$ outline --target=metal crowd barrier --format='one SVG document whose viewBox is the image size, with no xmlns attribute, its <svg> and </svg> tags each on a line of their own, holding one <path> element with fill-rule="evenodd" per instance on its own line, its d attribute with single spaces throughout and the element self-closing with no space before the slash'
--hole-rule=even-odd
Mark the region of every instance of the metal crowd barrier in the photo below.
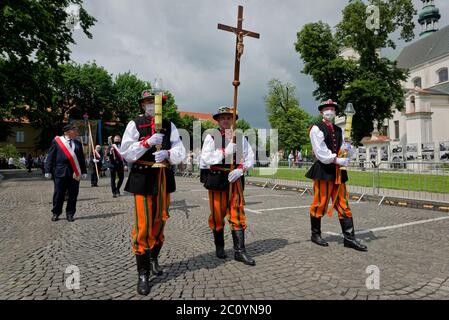
<svg viewBox="0 0 449 320">
<path fill-rule="evenodd" d="M 407 199 L 414 200 L 449 203 L 449 163 L 439 162 L 383 162 L 377 163 L 368 161 L 364 162 L 352 161 L 347 169 L 349 177 L 347 188 L 350 193 L 359 195 L 359 201 L 366 196 L 375 196 L 380 198 L 379 205 L 387 198 Z M 303 194 L 313 189 L 313 181 L 304 176 L 313 163 L 309 162 L 303 162 L 295 163 L 289 167 L 288 161 L 279 161 L 278 166 L 272 169 L 268 163 L 258 162 L 255 167 L 249 174 L 249 180 L 257 183 L 264 188 L 274 189 L 286 187 L 295 189 Z M 198 165 L 187 165 L 176 166 L 176 176 L 199 178 L 199 170 Z M 269 169 L 273 170 L 270 175 L 263 175 L 262 169 Z"/>
</svg>

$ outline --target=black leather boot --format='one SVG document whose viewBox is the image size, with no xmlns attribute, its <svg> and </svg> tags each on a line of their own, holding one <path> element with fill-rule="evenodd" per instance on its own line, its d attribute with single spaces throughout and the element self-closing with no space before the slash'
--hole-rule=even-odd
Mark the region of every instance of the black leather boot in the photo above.
<svg viewBox="0 0 449 320">
<path fill-rule="evenodd" d="M 353 220 L 352 218 L 345 217 L 342 219 L 340 219 L 340 223 L 342 228 L 342 230 L 344 237 L 344 246 L 347 247 L 352 248 L 359 251 L 366 251 L 368 250 L 367 246 L 364 245 L 359 242 L 355 237 L 355 233 L 354 229 Z"/>
<path fill-rule="evenodd" d="M 318 245 L 327 247 L 328 245 L 328 243 L 324 240 L 321 237 L 321 218 L 312 217 L 311 215 L 311 233 L 312 233 L 311 237 L 311 241 L 314 243 L 318 244 Z"/>
<path fill-rule="evenodd" d="M 150 257 L 150 261 L 151 273 L 156 276 L 159 276 L 163 274 L 163 271 L 158 262 L 158 258 L 161 248 L 161 246 L 159 245 L 155 245 L 151 251 Z"/>
<path fill-rule="evenodd" d="M 150 293 L 151 287 L 149 281 L 150 264 L 149 261 L 149 252 L 145 253 L 147 254 L 141 255 L 135 255 L 137 264 L 138 276 L 137 290 L 138 294 L 143 295 L 147 295 Z"/>
<path fill-rule="evenodd" d="M 244 230 L 235 230 L 237 231 L 232 231 L 232 235 L 234 244 L 235 256 L 235 260 L 238 261 L 242 262 L 247 265 L 253 266 L 256 264 L 254 260 L 247 255 L 245 247 L 244 238 Z"/>
<path fill-rule="evenodd" d="M 219 230 L 221 231 L 213 231 L 214 238 L 214 242 L 216 247 L 216 256 L 220 259 L 226 259 L 227 257 L 225 253 L 224 246 L 225 246 L 224 237 L 224 229 Z"/>
</svg>

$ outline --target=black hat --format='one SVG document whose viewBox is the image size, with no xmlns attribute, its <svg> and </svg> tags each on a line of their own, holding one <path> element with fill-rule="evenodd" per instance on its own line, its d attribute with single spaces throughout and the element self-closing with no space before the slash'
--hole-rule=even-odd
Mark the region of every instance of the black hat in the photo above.
<svg viewBox="0 0 449 320">
<path fill-rule="evenodd" d="M 153 98 L 154 100 L 155 94 L 151 89 L 146 89 L 142 92 L 141 97 L 140 99 L 139 97 L 139 103 L 146 99 Z"/>
<path fill-rule="evenodd" d="M 340 111 L 339 110 L 339 105 L 335 102 L 332 100 L 330 99 L 322 103 L 321 104 L 318 108 L 320 112 L 323 108 L 327 107 L 332 106 L 334 107 L 336 112 Z"/>
<path fill-rule="evenodd" d="M 138 102 L 140 103 L 146 99 L 154 99 L 156 94 L 152 89 L 145 89 L 142 93 L 141 98 L 139 98 Z M 165 105 L 168 99 L 169 98 L 165 95 L 163 95 L 162 98 L 162 104 Z"/>
<path fill-rule="evenodd" d="M 218 121 L 218 117 L 223 114 L 228 114 L 233 115 L 233 107 L 223 106 L 218 109 L 216 114 L 213 115 L 213 118 L 217 121 Z M 238 120 L 238 110 L 236 113 L 236 120 Z"/>
<path fill-rule="evenodd" d="M 66 132 L 73 129 L 77 129 L 77 128 L 73 123 L 69 123 L 69 124 L 64 125 L 62 129 L 64 133 L 65 132 Z"/>
</svg>

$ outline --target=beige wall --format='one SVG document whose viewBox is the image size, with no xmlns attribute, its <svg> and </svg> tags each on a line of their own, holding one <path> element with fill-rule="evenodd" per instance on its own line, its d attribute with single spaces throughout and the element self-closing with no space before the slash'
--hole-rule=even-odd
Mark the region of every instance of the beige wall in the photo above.
<svg viewBox="0 0 449 320">
<path fill-rule="evenodd" d="M 439 84 L 438 81 L 438 76 L 437 71 L 443 68 L 449 68 L 449 54 L 434 61 L 418 67 L 414 69 L 410 70 L 410 74 L 408 80 L 405 82 L 403 84 L 405 88 L 414 88 L 413 81 L 416 77 L 421 77 L 422 81 L 422 88 L 428 88 Z"/>
<path fill-rule="evenodd" d="M 22 126 L 14 125 L 11 130 L 12 130 L 13 134 L 12 136 L 8 137 L 6 141 L 0 142 L 0 147 L 10 144 L 14 145 L 17 149 L 19 153 L 26 153 L 26 154 L 30 153 L 35 156 L 41 152 L 39 150 L 35 150 L 36 140 L 39 136 L 41 130 L 34 128 L 28 124 L 23 124 Z M 16 142 L 16 132 L 24 132 L 24 142 Z"/>
</svg>

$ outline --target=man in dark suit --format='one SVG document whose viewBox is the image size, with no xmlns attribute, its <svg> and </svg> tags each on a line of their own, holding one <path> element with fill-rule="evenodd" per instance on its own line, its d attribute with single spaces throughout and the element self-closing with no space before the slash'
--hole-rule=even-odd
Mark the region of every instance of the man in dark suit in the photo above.
<svg viewBox="0 0 449 320">
<path fill-rule="evenodd" d="M 127 163 L 120 153 L 121 143 L 121 138 L 119 134 L 114 137 L 114 143 L 109 146 L 107 151 L 108 159 L 108 166 L 110 170 L 111 184 L 112 193 L 114 198 L 117 198 L 117 196 L 120 196 L 120 189 L 124 180 L 124 173 L 127 169 Z M 118 182 L 116 185 L 116 176 L 118 176 Z"/>
<path fill-rule="evenodd" d="M 86 163 L 83 152 L 82 144 L 76 139 L 78 136 L 78 129 L 72 124 L 68 124 L 63 127 L 64 135 L 55 137 L 49 150 L 45 166 L 45 177 L 50 180 L 53 176 L 54 183 L 53 206 L 52 212 L 53 214 L 52 221 L 57 221 L 62 212 L 66 192 L 68 193 L 68 197 L 66 211 L 67 221 L 74 222 L 74 215 L 76 211 L 76 204 L 79 191 L 80 178 L 87 179 Z"/>
</svg>

